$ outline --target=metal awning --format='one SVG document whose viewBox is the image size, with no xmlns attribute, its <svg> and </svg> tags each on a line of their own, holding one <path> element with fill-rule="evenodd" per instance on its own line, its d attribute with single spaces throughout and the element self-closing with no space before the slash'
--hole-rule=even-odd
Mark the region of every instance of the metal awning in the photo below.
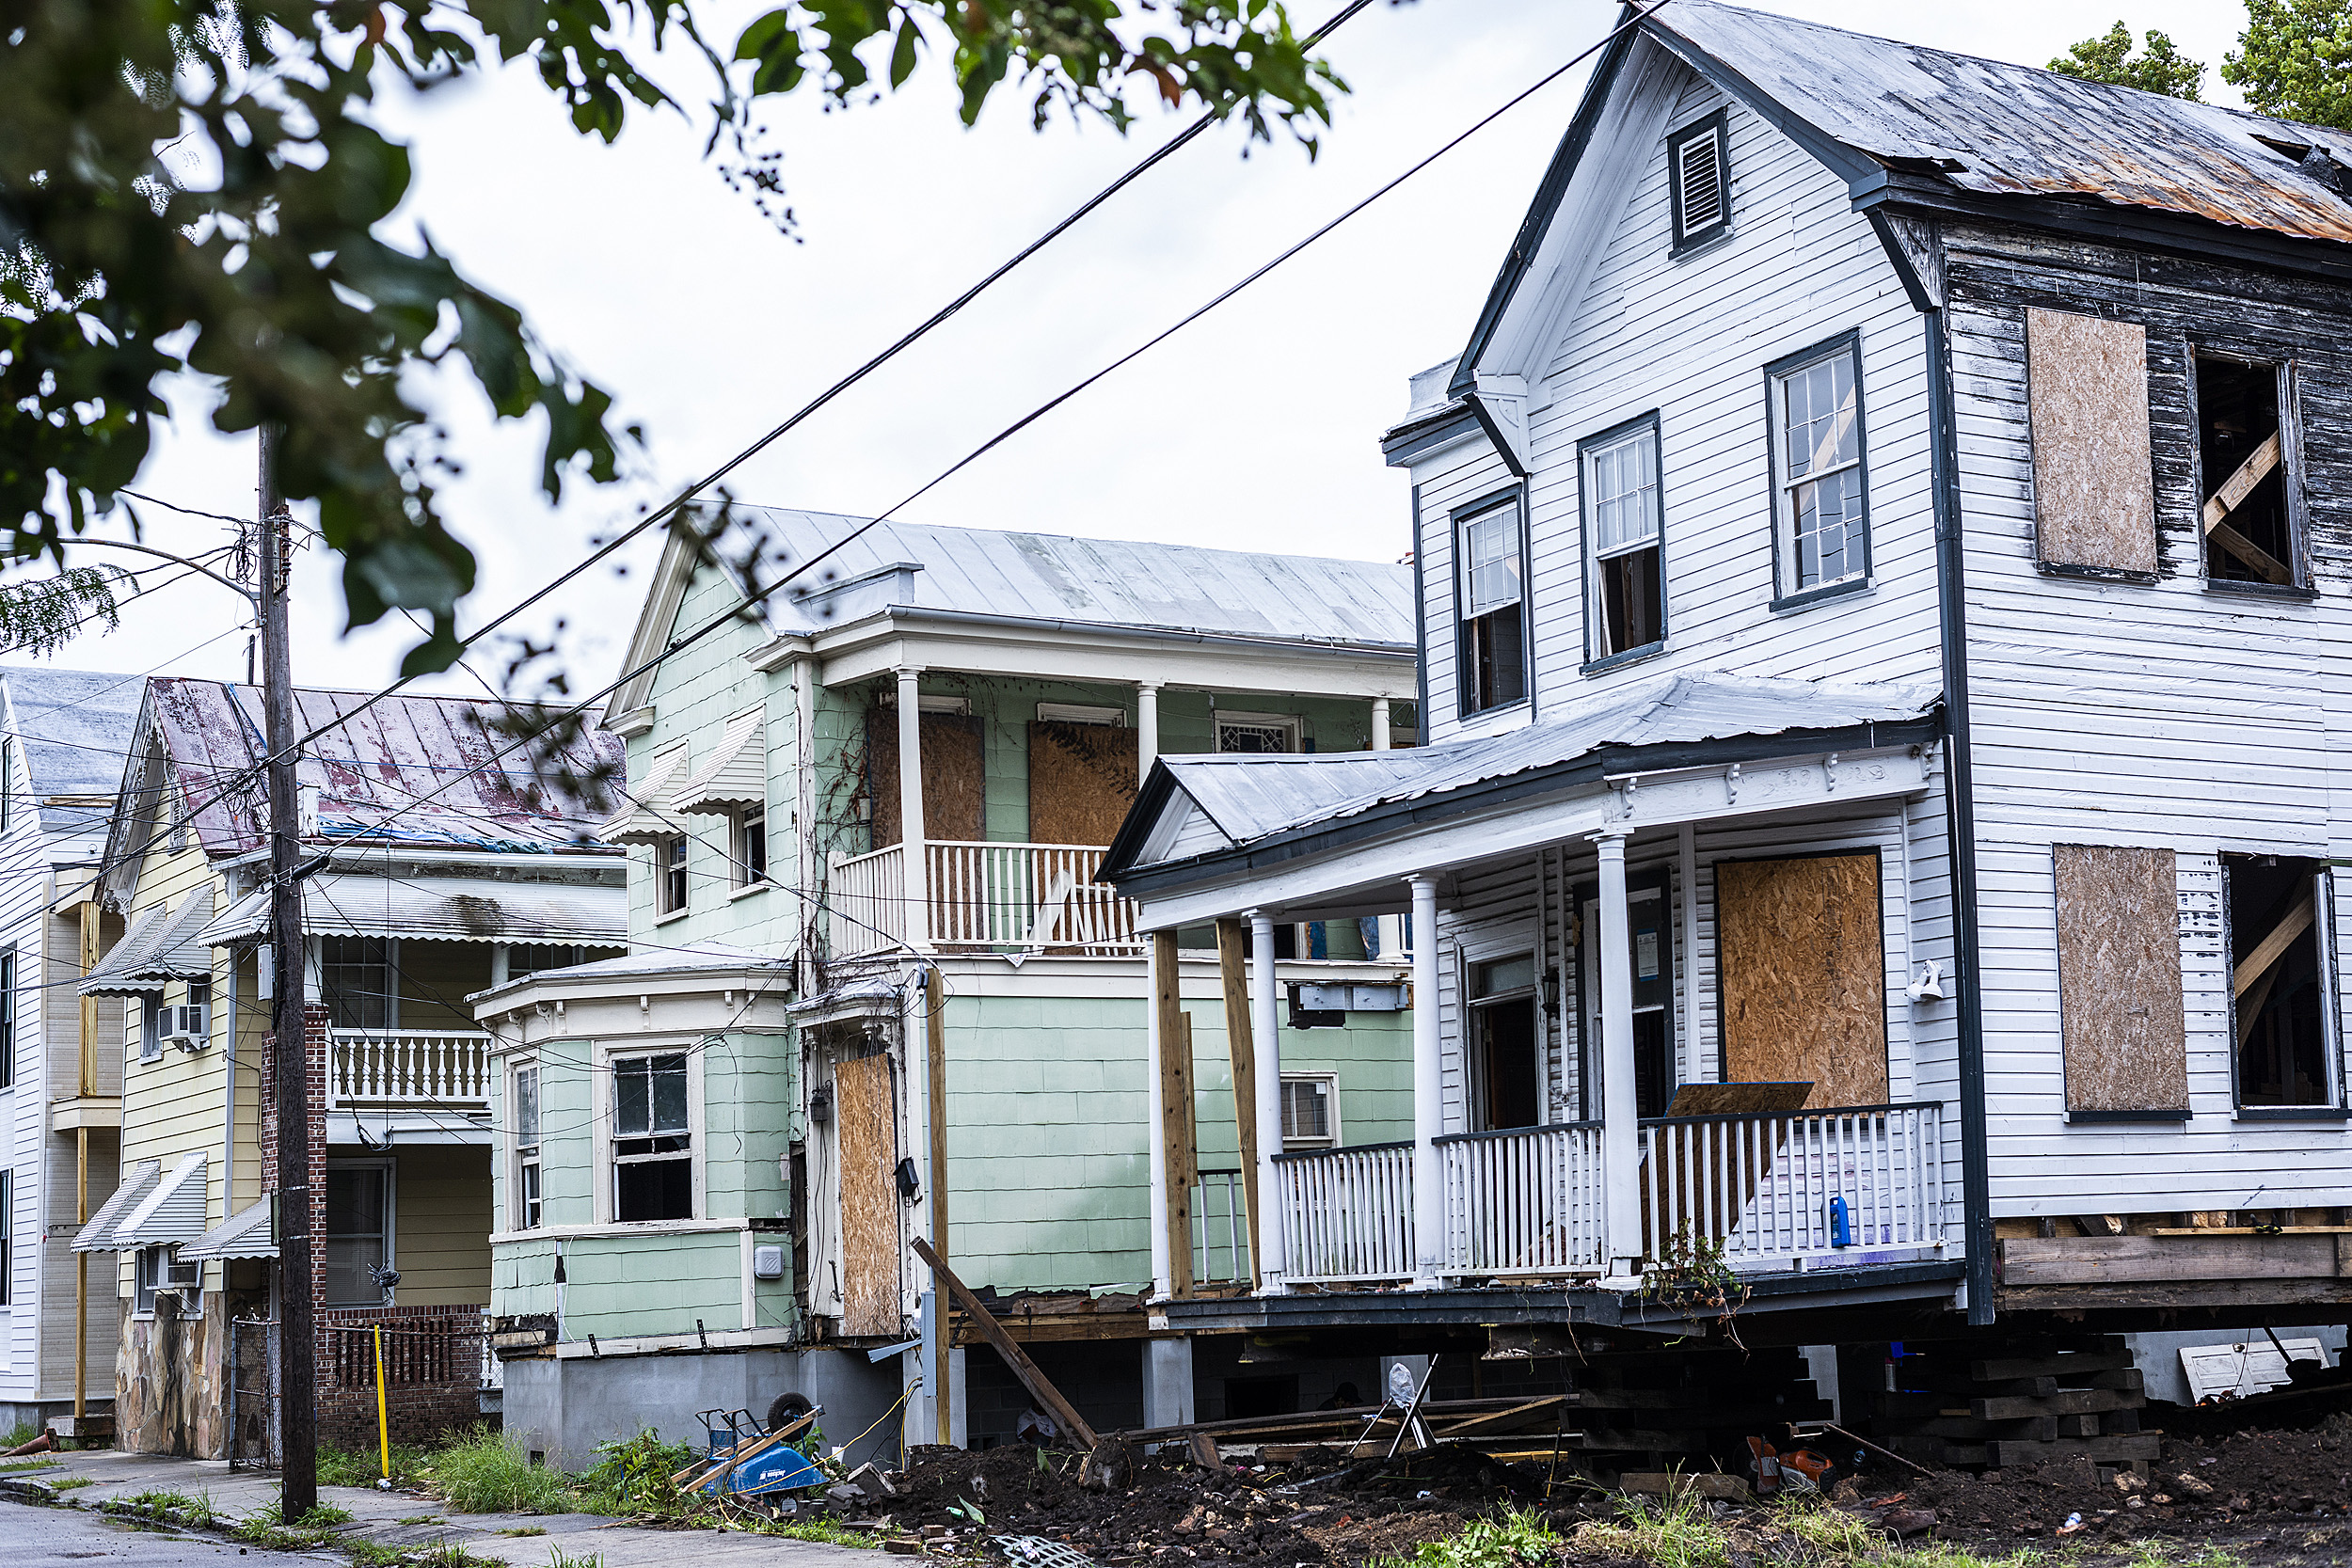
<svg viewBox="0 0 2352 1568">
<path fill-rule="evenodd" d="M 206 1176 L 207 1155 L 199 1151 L 184 1156 L 175 1167 L 164 1175 L 118 1223 L 104 1244 L 114 1250 L 130 1250 L 197 1240 L 206 1229 L 208 1192 Z M 83 1247 L 77 1236 L 76 1250 L 96 1250 Z"/>
<path fill-rule="evenodd" d="M 718 746 L 707 762 L 679 787 L 666 804 L 672 812 L 722 815 L 742 808 L 766 804 L 765 708 L 755 708 L 730 719 Z"/>
<path fill-rule="evenodd" d="M 123 1175 L 115 1191 L 81 1228 L 71 1244 L 74 1252 L 112 1250 L 115 1244 L 110 1239 L 119 1219 L 137 1207 L 158 1183 L 161 1174 L 160 1162 L 150 1160 L 135 1164 Z"/>
<path fill-rule="evenodd" d="M 142 913 L 118 943 L 76 987 L 81 995 L 137 994 L 161 990 L 168 983 L 212 975 L 212 958 L 201 930 L 212 918 L 215 893 L 209 884 L 186 895 L 175 911 L 160 902 Z"/>
<path fill-rule="evenodd" d="M 663 816 L 672 787 L 686 766 L 688 752 L 682 745 L 653 757 L 646 778 L 624 789 L 628 804 L 598 830 L 598 837 L 609 844 L 650 844 L 679 835 L 685 830 Z"/>
<path fill-rule="evenodd" d="M 520 942 L 625 947 L 628 939 L 626 887 L 546 881 L 519 882 L 453 877 L 394 878 L 356 873 L 318 873 L 303 882 L 303 925 L 306 934 L 327 936 L 390 936 L 408 940 Z M 263 888 L 246 895 L 198 934 L 199 942 L 217 946 L 268 935 L 269 892 Z"/>
<path fill-rule="evenodd" d="M 271 1200 L 264 1197 L 205 1232 L 202 1236 L 179 1247 L 178 1257 L 183 1262 L 216 1259 L 277 1259 L 278 1252 L 272 1236 Z"/>
</svg>

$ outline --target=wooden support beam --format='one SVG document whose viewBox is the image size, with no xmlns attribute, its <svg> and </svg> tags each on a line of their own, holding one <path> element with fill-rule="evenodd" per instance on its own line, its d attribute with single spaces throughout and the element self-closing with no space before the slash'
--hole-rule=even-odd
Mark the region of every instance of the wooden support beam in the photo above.
<svg viewBox="0 0 2352 1568">
<path fill-rule="evenodd" d="M 1257 1124 L 1255 1045 L 1241 920 L 1230 917 L 1217 919 L 1216 928 L 1240 1163 L 1242 1170 L 1253 1286 L 1263 1282 L 1263 1233 L 1258 1183 L 1260 1130 Z M 1279 1128 L 1269 1132 L 1279 1137 Z"/>
<path fill-rule="evenodd" d="M 2235 529 L 2225 524 L 2208 530 L 2212 541 L 2238 559 L 2267 582 L 2280 585 L 2292 583 L 2292 572 L 2288 566 L 2262 549 Z"/>
<path fill-rule="evenodd" d="M 1002 1327 L 989 1310 L 940 1259 L 927 1242 L 918 1237 L 912 1243 L 914 1252 L 933 1273 L 936 1283 L 944 1288 L 1025 1388 L 1053 1418 L 1063 1433 L 1076 1439 L 1089 1453 L 1098 1446 L 1098 1435 Z"/>
<path fill-rule="evenodd" d="M 1197 1182 L 1197 1138 L 1192 1045 L 1189 1021 L 1181 1005 L 1178 949 L 1174 931 L 1152 932 L 1157 980 L 1156 995 L 1160 1060 L 1153 1067 L 1160 1076 L 1167 1212 L 1154 1218 L 1165 1227 L 1168 1241 L 1170 1295 L 1181 1300 L 1191 1295 L 1193 1290 L 1191 1193 Z"/>
<path fill-rule="evenodd" d="M 2204 531 L 2210 534 L 2219 529 L 2227 517 L 2279 464 L 2281 454 L 2280 436 L 2276 432 L 2243 462 L 2238 468 L 2207 501 L 2202 510 Z"/>
<path fill-rule="evenodd" d="M 2233 971 L 2233 991 L 2243 997 L 2254 982 L 2282 957 L 2287 948 L 2311 927 L 2314 907 L 2312 890 L 2307 888 L 2299 900 Z"/>
<path fill-rule="evenodd" d="M 946 1061 L 944 1028 L 945 985 L 937 963 L 926 968 L 926 995 L 929 1142 L 930 1230 L 937 1248 L 949 1247 L 948 1177 L 946 1152 Z M 946 1323 L 946 1307 L 934 1295 L 932 1308 L 937 1320 L 933 1327 L 932 1365 L 928 1369 L 936 1418 L 936 1443 L 942 1447 L 952 1446 L 951 1344 Z"/>
</svg>

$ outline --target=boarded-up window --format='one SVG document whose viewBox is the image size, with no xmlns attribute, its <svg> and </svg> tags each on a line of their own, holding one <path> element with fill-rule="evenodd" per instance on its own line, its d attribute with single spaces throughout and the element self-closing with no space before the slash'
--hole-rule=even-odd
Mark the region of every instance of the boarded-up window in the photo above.
<svg viewBox="0 0 2352 1568">
<path fill-rule="evenodd" d="M 2074 1112 L 2186 1111 L 2188 1106 L 2176 863 L 2172 850 L 2060 845 L 2054 847 L 2061 1024 L 2068 1109 Z"/>
<path fill-rule="evenodd" d="M 923 754 L 925 836 L 932 841 L 975 842 L 985 840 L 985 768 L 981 721 L 962 714 L 924 713 L 920 717 L 920 743 Z M 901 842 L 897 709 L 878 706 L 869 712 L 867 728 L 874 848 Z"/>
<path fill-rule="evenodd" d="M 834 1074 L 842 1235 L 843 1334 L 849 1336 L 896 1336 L 901 1327 L 899 1263 L 899 1200 L 894 1185 L 898 1150 L 890 1058 L 881 1053 L 836 1064 Z"/>
<path fill-rule="evenodd" d="M 2038 550 L 2043 563 L 2152 574 L 2157 569 L 2145 328 L 2138 324 L 2032 309 L 2026 312 L 2030 427 Z"/>
<path fill-rule="evenodd" d="M 1121 726 L 1035 721 L 1028 725 L 1029 838 L 1035 843 L 1108 846 L 1124 818 L 1136 792 L 1139 757 L 1136 733 Z"/>
<path fill-rule="evenodd" d="M 1878 856 L 1867 851 L 1788 859 L 1718 863 L 1715 868 L 1721 978 L 1722 1029 L 1725 1082 L 1813 1082 L 1808 1106 L 1879 1104 L 1887 1101 L 1885 985 Z"/>
</svg>

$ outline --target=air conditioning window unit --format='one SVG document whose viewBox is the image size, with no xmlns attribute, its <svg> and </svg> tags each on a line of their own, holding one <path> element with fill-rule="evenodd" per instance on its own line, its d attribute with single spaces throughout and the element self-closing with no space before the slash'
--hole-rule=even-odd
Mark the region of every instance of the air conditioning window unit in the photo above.
<svg viewBox="0 0 2352 1568">
<path fill-rule="evenodd" d="M 160 1010 L 159 1030 L 162 1038 L 189 1051 L 203 1049 L 209 1042 L 209 1004 L 191 1004 L 163 1006 Z"/>
</svg>

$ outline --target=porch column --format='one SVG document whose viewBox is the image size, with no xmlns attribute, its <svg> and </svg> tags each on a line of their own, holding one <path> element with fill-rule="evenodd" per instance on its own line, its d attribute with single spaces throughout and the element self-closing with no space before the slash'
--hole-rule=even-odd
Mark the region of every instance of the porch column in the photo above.
<svg viewBox="0 0 2352 1568">
<path fill-rule="evenodd" d="M 1283 1148 L 1279 986 L 1275 965 L 1273 923 L 1255 909 L 1248 912 L 1251 940 L 1251 1015 L 1255 1050 L 1259 1214 L 1254 1215 L 1258 1244 L 1263 1255 L 1258 1261 L 1262 1289 L 1270 1292 L 1282 1291 L 1287 1267 L 1284 1224 L 1288 1211 L 1279 1188 L 1279 1168 L 1273 1163 Z"/>
<path fill-rule="evenodd" d="M 1163 947 L 1157 932 L 1143 933 L 1147 969 L 1145 1075 L 1147 1085 L 1149 1216 L 1152 1296 L 1164 1298 L 1171 1293 L 1171 1260 L 1165 1217 L 1168 1212 L 1167 1143 L 1162 1082 L 1161 1009 L 1158 1000 L 1164 984 L 1173 984 L 1173 976 L 1163 976 Z"/>
<path fill-rule="evenodd" d="M 1159 687 L 1152 683 L 1141 683 L 1137 689 L 1138 784 L 1149 772 L 1159 752 L 1159 736 L 1157 705 Z"/>
<path fill-rule="evenodd" d="M 1375 957 L 1393 961 L 1404 945 L 1403 920 L 1396 916 L 1383 915 L 1375 921 L 1377 951 Z M 1378 752 L 1391 749 L 1390 698 L 1383 696 L 1373 699 L 1370 749 Z"/>
<path fill-rule="evenodd" d="M 1372 721 L 1370 749 L 1376 752 L 1391 749 L 1390 731 L 1391 727 L 1390 699 L 1383 696 L 1375 698 L 1372 703 Z"/>
<path fill-rule="evenodd" d="M 1444 1192 L 1436 1138 L 1442 1133 L 1442 1086 L 1437 919 L 1437 884 L 1434 877 L 1423 875 L 1408 879 L 1413 927 L 1413 1048 L 1415 1286 L 1435 1289 L 1444 1258 Z"/>
<path fill-rule="evenodd" d="M 929 950 L 930 940 L 920 731 L 919 668 L 902 667 L 897 671 L 899 806 L 904 908 L 903 939 L 917 951 Z"/>
<path fill-rule="evenodd" d="M 1597 851 L 1598 954 L 1601 1017 L 1602 1093 L 1602 1163 L 1604 1189 L 1605 1253 L 1612 1280 L 1622 1280 L 1639 1274 L 1643 1252 L 1639 1180 L 1640 1151 L 1632 1025 L 1632 976 L 1625 854 L 1629 829 L 1613 828 L 1589 835 Z"/>
</svg>

